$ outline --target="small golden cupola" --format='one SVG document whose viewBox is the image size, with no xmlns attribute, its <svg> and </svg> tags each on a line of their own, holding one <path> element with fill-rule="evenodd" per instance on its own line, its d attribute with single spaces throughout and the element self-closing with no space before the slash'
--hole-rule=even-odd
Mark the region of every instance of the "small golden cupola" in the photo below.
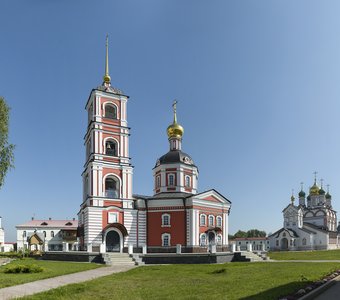
<svg viewBox="0 0 340 300">
<path fill-rule="evenodd" d="M 184 129 L 181 125 L 177 123 L 177 114 L 176 109 L 177 103 L 176 99 L 173 104 L 174 119 L 172 124 L 168 126 L 167 131 L 167 133 L 169 140 L 172 139 L 182 139 L 183 133 L 184 133 Z"/>
</svg>

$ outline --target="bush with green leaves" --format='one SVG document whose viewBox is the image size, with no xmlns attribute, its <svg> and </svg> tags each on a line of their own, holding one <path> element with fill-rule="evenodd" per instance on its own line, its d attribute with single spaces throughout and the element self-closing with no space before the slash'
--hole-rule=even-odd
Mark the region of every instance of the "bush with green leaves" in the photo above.
<svg viewBox="0 0 340 300">
<path fill-rule="evenodd" d="M 4 271 L 4 273 L 10 274 L 15 273 L 38 273 L 43 271 L 43 268 L 39 266 L 35 265 L 10 265 L 12 266 L 7 266 Z"/>
</svg>

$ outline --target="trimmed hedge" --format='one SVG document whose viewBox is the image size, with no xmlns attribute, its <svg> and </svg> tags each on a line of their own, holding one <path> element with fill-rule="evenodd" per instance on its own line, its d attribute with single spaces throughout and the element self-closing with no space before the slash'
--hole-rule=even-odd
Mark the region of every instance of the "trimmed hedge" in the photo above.
<svg viewBox="0 0 340 300">
<path fill-rule="evenodd" d="M 43 268 L 39 266 L 35 265 L 13 265 L 5 268 L 4 273 L 10 274 L 15 273 L 38 273 L 43 271 Z"/>
</svg>

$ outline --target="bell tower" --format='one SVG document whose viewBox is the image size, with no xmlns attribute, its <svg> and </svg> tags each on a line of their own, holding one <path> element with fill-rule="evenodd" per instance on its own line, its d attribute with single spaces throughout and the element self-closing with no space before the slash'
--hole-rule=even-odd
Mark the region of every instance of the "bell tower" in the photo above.
<svg viewBox="0 0 340 300">
<path fill-rule="evenodd" d="M 83 250 L 92 251 L 98 251 L 103 241 L 103 230 L 108 223 L 108 216 L 110 211 L 114 210 L 116 213 L 111 215 L 116 219 L 110 223 L 124 223 L 124 208 L 133 209 L 132 190 L 132 180 L 133 168 L 131 165 L 129 155 L 129 129 L 127 121 L 127 108 L 128 96 L 124 95 L 122 91 L 111 86 L 111 78 L 109 74 L 108 36 L 106 38 L 105 72 L 102 85 L 92 90 L 85 108 L 87 111 L 88 117 L 87 130 L 84 139 L 84 143 L 86 150 L 84 169 L 82 174 L 83 182 L 83 201 L 78 214 L 80 230 L 80 245 Z"/>
</svg>

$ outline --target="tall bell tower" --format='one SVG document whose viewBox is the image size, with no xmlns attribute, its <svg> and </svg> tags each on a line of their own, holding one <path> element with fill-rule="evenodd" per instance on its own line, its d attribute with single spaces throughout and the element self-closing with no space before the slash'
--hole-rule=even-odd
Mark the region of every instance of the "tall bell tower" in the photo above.
<svg viewBox="0 0 340 300">
<path fill-rule="evenodd" d="M 127 121 L 127 108 L 128 96 L 118 89 L 111 86 L 111 79 L 109 72 L 108 37 L 106 38 L 105 74 L 101 85 L 91 91 L 86 107 L 88 117 L 87 130 L 84 139 L 86 151 L 84 170 L 82 174 L 83 182 L 83 200 L 78 215 L 79 223 L 80 249 L 90 251 L 105 251 L 105 228 L 110 224 L 119 224 L 126 225 L 125 211 L 133 210 L 132 189 L 132 178 L 133 170 L 129 156 L 129 129 Z M 119 247 L 123 249 L 125 237 L 121 236 L 122 241 Z"/>
</svg>

